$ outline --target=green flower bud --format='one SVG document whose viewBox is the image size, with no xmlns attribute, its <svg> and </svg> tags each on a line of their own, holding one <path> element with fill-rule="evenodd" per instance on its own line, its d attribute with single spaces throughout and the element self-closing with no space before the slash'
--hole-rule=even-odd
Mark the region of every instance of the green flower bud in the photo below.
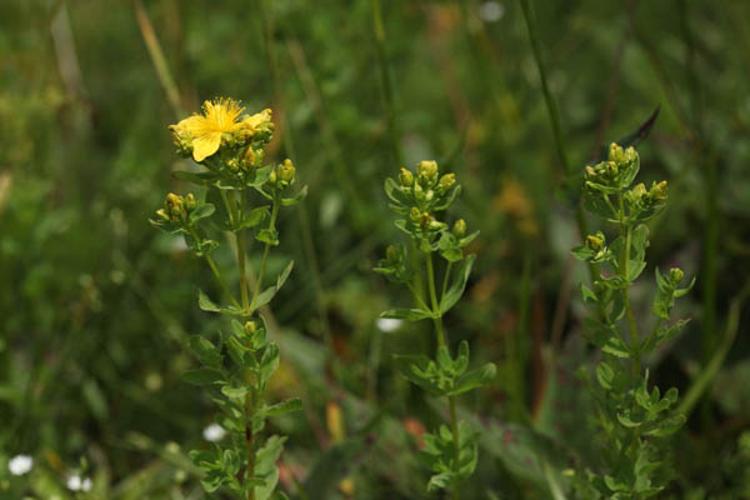
<svg viewBox="0 0 750 500">
<path fill-rule="evenodd" d="M 640 201 L 647 193 L 646 187 L 643 183 L 639 183 L 631 189 L 631 195 L 632 199 L 636 201 Z"/>
<path fill-rule="evenodd" d="M 675 267 L 670 269 L 669 273 L 669 277 L 672 282 L 676 285 L 680 283 L 683 280 L 684 276 L 684 271 L 679 268 Z"/>
<path fill-rule="evenodd" d="M 459 238 L 464 236 L 467 230 L 467 226 L 465 220 L 461 218 L 461 219 L 456 220 L 452 228 L 452 233 Z"/>
<path fill-rule="evenodd" d="M 655 201 L 664 202 L 667 198 L 667 187 L 668 185 L 666 180 L 658 182 L 654 182 L 651 187 L 649 194 Z"/>
<path fill-rule="evenodd" d="M 416 207 L 412 207 L 410 211 L 410 217 L 413 222 L 418 222 L 421 220 L 422 214 L 420 210 Z"/>
<path fill-rule="evenodd" d="M 436 162 L 432 160 L 423 160 L 418 164 L 417 169 L 418 175 L 423 178 L 429 180 L 434 180 L 438 173 L 438 166 Z"/>
<path fill-rule="evenodd" d="M 454 173 L 449 173 L 444 175 L 440 178 L 439 185 L 443 190 L 447 190 L 451 188 L 456 182 L 456 177 Z"/>
<path fill-rule="evenodd" d="M 602 232 L 598 232 L 594 235 L 588 235 L 586 238 L 586 246 L 590 249 L 595 252 L 599 252 L 603 250 L 605 246 L 606 240 Z"/>
<path fill-rule="evenodd" d="M 399 177 L 400 182 L 402 186 L 407 187 L 411 187 L 414 183 L 414 177 L 411 171 L 405 168 L 406 167 L 401 167 Z"/>
<path fill-rule="evenodd" d="M 269 174 L 268 179 L 268 183 L 272 185 L 275 185 L 277 180 L 277 177 L 276 170 L 272 170 Z"/>
<path fill-rule="evenodd" d="M 170 218 L 168 214 L 165 210 L 166 209 L 161 208 L 161 209 L 156 210 L 156 213 L 157 217 L 167 222 Z"/>
<path fill-rule="evenodd" d="M 609 149 L 608 160 L 617 163 L 621 163 L 625 161 L 625 155 L 622 147 L 615 143 L 610 143 Z"/>
<path fill-rule="evenodd" d="M 184 217 L 185 213 L 184 201 L 183 197 L 180 196 L 173 193 L 169 193 L 166 198 L 165 204 L 166 210 L 171 220 L 176 221 Z"/>
<path fill-rule="evenodd" d="M 278 177 L 283 181 L 291 184 L 294 180 L 296 171 L 295 167 L 293 163 L 290 159 L 286 159 L 283 163 L 277 167 L 278 173 Z"/>
<path fill-rule="evenodd" d="M 244 329 L 247 334 L 250 335 L 254 334 L 257 330 L 257 326 L 256 322 L 251 320 L 252 321 L 247 321 L 244 325 Z"/>
<path fill-rule="evenodd" d="M 193 193 L 188 193 L 184 198 L 184 200 L 185 206 L 188 212 L 196 208 L 197 204 L 197 202 Z"/>
</svg>

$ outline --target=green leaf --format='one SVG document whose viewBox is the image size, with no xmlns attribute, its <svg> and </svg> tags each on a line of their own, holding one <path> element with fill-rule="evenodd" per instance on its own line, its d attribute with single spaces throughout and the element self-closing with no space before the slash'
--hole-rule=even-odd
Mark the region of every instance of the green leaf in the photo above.
<svg viewBox="0 0 750 500">
<path fill-rule="evenodd" d="M 255 227 L 261 223 L 269 214 L 269 206 L 265 205 L 251 209 L 245 216 L 238 226 L 237 229 L 246 229 Z"/>
<path fill-rule="evenodd" d="M 268 500 L 273 493 L 278 482 L 278 470 L 276 463 L 281 455 L 286 437 L 281 437 L 274 435 L 269 438 L 263 446 L 256 452 L 256 460 L 255 473 L 256 477 L 262 479 L 264 484 L 261 486 L 254 486 L 255 500 Z"/>
<path fill-rule="evenodd" d="M 603 352 L 619 358 L 629 358 L 631 355 L 629 347 L 620 338 L 616 337 L 610 337 L 602 348 Z"/>
<path fill-rule="evenodd" d="M 468 372 L 458 378 L 452 390 L 446 392 L 447 395 L 456 396 L 467 392 L 471 390 L 491 384 L 495 379 L 497 371 L 496 365 L 493 363 L 488 363 L 480 368 Z"/>
<path fill-rule="evenodd" d="M 283 415 L 292 412 L 302 411 L 302 401 L 298 398 L 292 398 L 275 404 L 267 406 L 262 410 L 266 416 L 271 417 Z"/>
<path fill-rule="evenodd" d="M 286 198 L 281 198 L 281 206 L 292 206 L 297 204 L 307 197 L 308 191 L 308 186 L 304 185 L 299 191 L 299 192 L 292 197 Z"/>
<path fill-rule="evenodd" d="M 201 363 L 213 368 L 219 368 L 222 362 L 222 357 L 218 349 L 214 345 L 214 344 L 204 337 L 199 335 L 196 335 L 189 338 L 189 345 L 192 351 Z"/>
<path fill-rule="evenodd" d="M 224 376 L 222 372 L 213 368 L 204 368 L 206 367 L 187 371 L 183 375 L 184 380 L 189 383 L 194 385 L 201 386 L 222 383 Z"/>
<path fill-rule="evenodd" d="M 190 212 L 189 217 L 191 223 L 195 223 L 202 219 L 209 217 L 215 212 L 215 206 L 209 202 L 204 204 L 200 205 Z"/>
<path fill-rule="evenodd" d="M 199 308 L 204 311 L 211 312 L 221 312 L 222 309 L 217 305 L 201 290 L 198 291 L 199 295 L 198 300 L 199 304 Z"/>
<path fill-rule="evenodd" d="M 416 308 L 396 308 L 385 311 L 379 315 L 383 318 L 404 319 L 410 321 L 418 321 L 433 317 L 432 313 L 428 310 Z"/>
<path fill-rule="evenodd" d="M 253 302 L 252 307 L 253 310 L 257 309 L 269 303 L 284 284 L 293 270 L 294 265 L 294 261 L 291 261 L 277 278 L 276 284 L 267 288 L 257 296 Z"/>
<path fill-rule="evenodd" d="M 597 379 L 601 387 L 607 390 L 612 389 L 612 385 L 614 381 L 615 375 L 613 368 L 608 364 L 604 362 L 600 362 L 596 369 L 596 373 Z"/>
<path fill-rule="evenodd" d="M 441 299 L 440 308 L 441 315 L 453 308 L 465 291 L 466 285 L 476 258 L 476 255 L 469 255 L 463 261 L 450 287 Z"/>
<path fill-rule="evenodd" d="M 271 246 L 277 246 L 279 243 L 278 237 L 278 233 L 275 229 L 271 228 L 265 228 L 260 230 L 256 236 L 256 240 Z"/>
</svg>

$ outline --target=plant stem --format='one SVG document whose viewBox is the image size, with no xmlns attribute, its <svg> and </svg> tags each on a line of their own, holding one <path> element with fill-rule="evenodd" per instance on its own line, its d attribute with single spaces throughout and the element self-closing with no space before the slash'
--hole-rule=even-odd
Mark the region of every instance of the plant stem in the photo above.
<svg viewBox="0 0 750 500">
<path fill-rule="evenodd" d="M 233 305 L 238 306 L 238 302 L 227 286 L 212 256 L 205 252 L 203 255 L 217 282 L 225 295 L 229 298 Z M 190 231 L 191 236 L 197 241 L 200 241 L 196 230 L 193 227 Z"/>
<path fill-rule="evenodd" d="M 620 228 L 625 240 L 625 246 L 621 266 L 621 275 L 627 284 L 623 291 L 623 302 L 627 319 L 630 342 L 635 355 L 633 365 L 634 376 L 637 376 L 641 372 L 640 350 L 638 329 L 633 310 L 630 301 L 628 288 L 629 284 L 628 271 L 632 241 L 632 224 L 626 222 L 623 197 L 620 195 L 620 208 L 619 212 L 620 220 Z"/>
<path fill-rule="evenodd" d="M 271 244 L 267 242 L 265 243 L 257 278 L 255 284 L 252 300 L 253 307 L 259 294 L 264 276 L 265 272 L 266 264 L 271 245 Z M 271 216 L 267 230 L 275 230 L 276 221 L 278 217 L 279 205 L 278 199 L 275 195 L 274 198 Z"/>
<path fill-rule="evenodd" d="M 247 456 L 246 481 L 251 480 L 255 475 L 255 456 L 254 443 L 255 439 L 252 426 L 253 406 L 252 390 L 245 395 L 245 440 L 247 452 Z M 255 487 L 252 486 L 246 491 L 247 495 L 247 500 L 255 500 Z"/>
<path fill-rule="evenodd" d="M 442 347 L 446 347 L 446 338 L 438 301 L 436 290 L 436 284 L 432 253 L 427 253 L 426 258 L 427 280 L 434 321 L 436 332 L 438 348 Z M 456 400 L 455 396 L 447 396 L 449 406 L 450 418 L 450 425 L 453 437 L 455 467 L 458 469 L 460 460 L 460 448 L 458 422 L 456 408 Z M 459 493 L 458 484 L 455 484 L 452 493 L 452 499 L 459 500 Z"/>
<path fill-rule="evenodd" d="M 442 320 L 442 314 L 438 315 L 439 308 L 436 290 L 434 268 L 432 258 L 432 253 L 427 253 L 426 257 L 427 279 L 430 298 L 432 311 L 434 316 L 433 320 L 435 325 L 438 347 L 442 347 L 446 345 L 445 335 Z"/>
<path fill-rule="evenodd" d="M 387 122 L 388 135 L 394 161 L 398 165 L 402 164 L 401 152 L 399 143 L 394 102 L 393 91 L 385 45 L 385 31 L 383 21 L 382 10 L 380 0 L 372 0 L 373 29 L 375 37 L 378 62 L 380 72 L 380 76 Z"/>
</svg>

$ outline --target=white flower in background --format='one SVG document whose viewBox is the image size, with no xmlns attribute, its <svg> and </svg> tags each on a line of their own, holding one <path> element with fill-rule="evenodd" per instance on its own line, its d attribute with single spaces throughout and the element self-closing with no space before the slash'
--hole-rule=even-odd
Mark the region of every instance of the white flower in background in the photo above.
<svg viewBox="0 0 750 500">
<path fill-rule="evenodd" d="M 399 319 L 391 318 L 380 318 L 376 320 L 376 325 L 379 330 L 385 333 L 390 333 L 395 331 L 399 329 L 403 324 L 403 320 Z"/>
<path fill-rule="evenodd" d="M 69 490 L 77 492 L 77 491 L 88 492 L 92 489 L 92 481 L 89 477 L 83 478 L 79 475 L 71 475 L 68 479 L 66 485 Z"/>
<path fill-rule="evenodd" d="M 226 431 L 220 424 L 213 423 L 204 428 L 203 432 L 203 436 L 206 441 L 213 442 L 217 442 L 223 439 L 226 435 Z"/>
<path fill-rule="evenodd" d="M 8 468 L 11 474 L 16 476 L 20 476 L 25 474 L 31 471 L 33 467 L 33 458 L 28 455 L 20 454 L 15 456 L 10 460 L 8 464 Z"/>
<path fill-rule="evenodd" d="M 505 12 L 505 7 L 500 3 L 496 1 L 486 1 L 480 6 L 479 11 L 479 17 L 485 22 L 490 23 L 499 21 L 503 16 Z"/>
</svg>

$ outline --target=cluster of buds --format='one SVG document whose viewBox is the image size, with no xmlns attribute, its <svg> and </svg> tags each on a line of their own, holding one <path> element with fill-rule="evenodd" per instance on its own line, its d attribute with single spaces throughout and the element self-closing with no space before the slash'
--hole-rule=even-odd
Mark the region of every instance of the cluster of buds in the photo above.
<svg viewBox="0 0 750 500">
<path fill-rule="evenodd" d="M 585 169 L 585 184 L 586 188 L 604 192 L 608 194 L 620 191 L 627 188 L 634 180 L 638 172 L 640 164 L 639 157 L 635 149 L 632 146 L 625 149 L 618 145 L 612 142 L 609 149 L 608 159 L 593 166 L 587 166 Z"/>
<path fill-rule="evenodd" d="M 593 263 L 599 263 L 608 261 L 612 256 L 612 252 L 607 245 L 606 236 L 600 231 L 595 232 L 597 233 L 587 235 L 584 241 L 584 244 L 574 249 L 573 253 L 581 260 Z"/>
<path fill-rule="evenodd" d="M 286 159 L 284 162 L 276 166 L 269 174 L 267 183 L 271 186 L 278 189 L 283 189 L 290 186 L 294 183 L 296 174 L 296 169 L 293 163 L 290 159 Z"/>
<path fill-rule="evenodd" d="M 159 220 L 163 222 L 170 222 L 179 225 L 185 224 L 188 221 L 189 213 L 197 207 L 197 201 L 192 193 L 182 196 L 170 192 L 166 197 L 163 208 L 157 210 L 156 214 Z"/>
<path fill-rule="evenodd" d="M 428 205 L 433 202 L 438 201 L 452 189 L 456 186 L 456 177 L 454 173 L 449 173 L 439 176 L 439 168 L 436 162 L 431 160 L 424 160 L 417 165 L 416 174 L 404 167 L 401 167 L 399 177 L 400 185 L 404 192 L 413 196 L 416 202 L 421 205 Z"/>
</svg>

